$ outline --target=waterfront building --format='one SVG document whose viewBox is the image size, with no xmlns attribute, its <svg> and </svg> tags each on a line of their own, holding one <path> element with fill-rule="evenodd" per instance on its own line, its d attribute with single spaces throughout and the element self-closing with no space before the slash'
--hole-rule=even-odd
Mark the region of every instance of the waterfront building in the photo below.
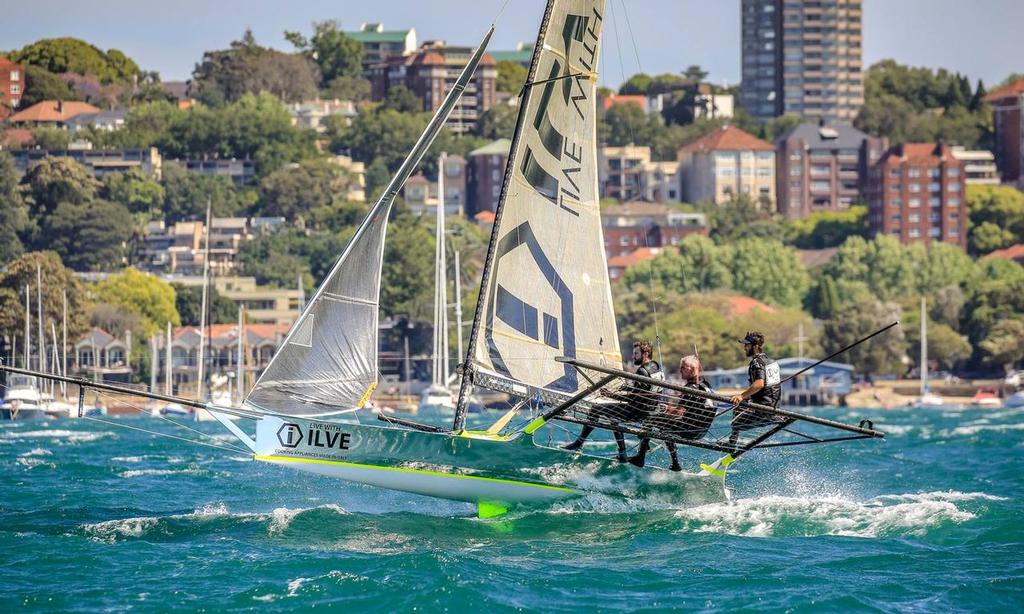
<svg viewBox="0 0 1024 614">
<path fill-rule="evenodd" d="M 651 147 L 645 146 L 627 145 L 620 147 L 598 147 L 599 191 L 601 198 L 612 198 L 622 202 L 643 200 L 653 202 L 680 202 L 679 164 L 675 161 L 652 161 Z"/>
<path fill-rule="evenodd" d="M 345 35 L 359 42 L 362 47 L 362 64 L 364 76 L 368 76 L 371 68 L 375 65 L 389 60 L 396 57 L 402 57 L 415 51 L 417 39 L 415 29 L 386 31 L 382 23 L 363 23 L 358 31 L 345 32 Z"/>
<path fill-rule="evenodd" d="M 131 356 L 131 331 L 127 332 L 126 338 L 122 340 L 99 327 L 94 327 L 75 344 L 69 366 L 72 375 L 96 382 L 126 383 L 131 381 L 132 368 L 130 364 Z"/>
<path fill-rule="evenodd" d="M 709 231 L 704 213 L 684 212 L 668 205 L 644 202 L 629 202 L 619 205 L 609 205 L 602 207 L 601 212 L 606 255 L 607 259 L 628 255 L 641 248 L 660 248 L 676 246 L 687 236 L 693 234 L 708 235 Z"/>
<path fill-rule="evenodd" d="M 869 221 L 872 232 L 896 237 L 903 243 L 942 241 L 958 245 L 966 250 L 968 217 L 964 185 L 965 163 L 954 156 L 951 147 L 943 143 L 906 143 L 890 148 L 869 171 L 868 189 Z"/>
<path fill-rule="evenodd" d="M 122 129 L 124 126 L 126 117 L 128 113 L 128 109 L 123 108 L 106 111 L 100 111 L 93 113 L 81 113 L 69 119 L 66 123 L 66 127 L 68 131 L 74 133 L 89 128 L 110 132 Z"/>
<path fill-rule="evenodd" d="M 11 151 L 17 171 L 21 176 L 46 157 L 68 158 L 80 164 L 92 174 L 98 178 L 114 173 L 137 169 L 149 176 L 159 180 L 162 173 L 162 158 L 158 150 L 153 147 L 142 149 L 126 149 L 94 150 L 89 142 L 75 142 L 66 150 L 20 149 Z"/>
<path fill-rule="evenodd" d="M 84 102 L 56 100 L 45 100 L 18 111 L 6 119 L 8 123 L 28 128 L 45 127 L 65 128 L 66 124 L 73 118 L 81 114 L 88 113 L 92 114 L 101 112 L 99 108 Z"/>
<path fill-rule="evenodd" d="M 246 159 L 234 159 L 203 158 L 201 159 L 190 159 L 175 161 L 185 166 L 186 171 L 197 173 L 226 177 L 239 186 L 249 185 L 255 181 L 256 173 L 256 164 L 254 160 Z"/>
<path fill-rule="evenodd" d="M 775 150 L 772 145 L 734 126 L 726 125 L 680 148 L 678 157 L 683 201 L 692 203 L 707 202 L 722 204 L 744 194 L 771 210 L 775 211 Z"/>
<path fill-rule="evenodd" d="M 0 57 L 0 121 L 20 106 L 21 100 L 25 93 L 25 75 L 24 66 L 14 62 L 4 57 Z"/>
<path fill-rule="evenodd" d="M 445 190 L 445 215 L 464 215 L 466 206 L 467 190 L 467 161 L 459 155 L 450 155 L 446 157 L 444 186 Z M 434 215 L 439 202 L 438 193 L 438 183 L 436 178 L 429 178 L 421 172 L 407 180 L 403 188 L 403 196 L 405 203 L 411 212 L 420 215 L 426 214 Z"/>
<path fill-rule="evenodd" d="M 1017 184 L 1024 188 L 1024 78 L 996 90 L 987 95 L 985 99 L 993 108 L 996 138 L 996 158 L 1004 181 Z"/>
<path fill-rule="evenodd" d="M 473 214 L 484 212 L 492 212 L 496 210 L 504 177 L 507 160 L 511 145 L 510 139 L 504 138 L 493 141 L 468 153 L 468 211 Z"/>
<path fill-rule="evenodd" d="M 965 163 L 965 183 L 969 185 L 999 185 L 1001 182 L 994 154 L 987 150 L 967 150 L 961 146 L 952 146 L 953 156 Z"/>
<path fill-rule="evenodd" d="M 886 139 L 870 136 L 845 124 L 818 125 L 808 123 L 797 126 L 776 140 L 778 211 L 792 218 L 801 218 L 815 212 L 844 210 L 863 199 L 869 169 L 889 147 Z"/>
<path fill-rule="evenodd" d="M 462 46 L 450 46 L 444 41 L 428 41 L 413 53 L 403 56 L 393 56 L 372 66 L 370 72 L 373 100 L 383 100 L 393 87 L 405 86 L 423 102 L 423 110 L 432 112 L 439 108 L 447 93 L 454 85 L 473 52 L 475 48 Z M 448 120 L 447 127 L 458 135 L 470 132 L 483 114 L 495 103 L 497 71 L 495 60 L 485 52 L 474 75 Z"/>
<path fill-rule="evenodd" d="M 328 116 L 341 116 L 345 121 L 346 125 L 351 125 L 351 121 L 358 115 L 353 101 L 336 99 L 330 100 L 319 99 L 288 104 L 287 108 L 292 118 L 292 124 L 300 128 L 313 130 L 322 134 L 327 130 L 323 122 Z"/>
<path fill-rule="evenodd" d="M 741 106 L 760 120 L 788 114 L 823 118 L 827 123 L 852 122 L 863 103 L 862 44 L 862 0 L 825 1 L 821 0 L 741 0 L 742 89 Z"/>
</svg>

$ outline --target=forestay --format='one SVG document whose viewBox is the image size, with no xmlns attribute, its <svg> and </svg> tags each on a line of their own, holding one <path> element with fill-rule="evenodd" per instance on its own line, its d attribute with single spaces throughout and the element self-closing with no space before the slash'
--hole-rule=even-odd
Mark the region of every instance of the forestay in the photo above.
<svg viewBox="0 0 1024 614">
<path fill-rule="evenodd" d="M 492 386 L 505 380 L 508 391 L 524 393 L 528 387 L 571 393 L 582 387 L 576 370 L 553 359 L 561 355 L 615 367 L 622 365 L 611 297 L 598 201 L 595 90 L 605 1 L 601 0 L 551 0 L 538 38 L 513 142 L 494 231 L 489 274 L 478 310 L 472 357 L 478 385 Z"/>
<path fill-rule="evenodd" d="M 379 290 L 387 221 L 396 195 L 441 130 L 475 72 L 493 31 L 493 26 L 486 34 L 467 65 L 381 197 L 368 213 L 339 259 L 293 325 L 282 345 L 245 400 L 244 405 L 254 409 L 283 414 L 301 416 L 329 415 L 357 409 L 365 405 L 377 383 Z"/>
</svg>

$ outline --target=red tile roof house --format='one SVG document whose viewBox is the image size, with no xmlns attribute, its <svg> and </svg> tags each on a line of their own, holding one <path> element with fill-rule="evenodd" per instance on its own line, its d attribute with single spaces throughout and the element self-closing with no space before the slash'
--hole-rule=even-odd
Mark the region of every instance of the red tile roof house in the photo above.
<svg viewBox="0 0 1024 614">
<path fill-rule="evenodd" d="M 34 127 L 47 126 L 63 128 L 69 120 L 83 113 L 99 113 L 100 109 L 90 104 L 76 101 L 45 100 L 18 112 L 8 118 L 8 123 L 23 125 L 27 127 Z"/>
</svg>

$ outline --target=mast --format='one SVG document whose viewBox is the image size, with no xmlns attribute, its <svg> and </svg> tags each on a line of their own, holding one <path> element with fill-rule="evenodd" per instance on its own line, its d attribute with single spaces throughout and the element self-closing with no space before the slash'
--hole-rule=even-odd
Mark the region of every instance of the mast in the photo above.
<svg viewBox="0 0 1024 614">
<path fill-rule="evenodd" d="M 544 39 L 554 6 L 556 0 L 548 0 L 536 41 L 526 82 L 521 93 L 516 123 L 506 164 L 504 177 L 483 267 L 479 294 L 473 320 L 466 354 L 460 358 L 464 361 L 463 375 L 460 386 L 452 430 L 457 431 L 464 429 L 468 407 L 468 388 L 472 375 L 470 371 L 487 289 L 490 280 L 504 206 L 507 199 L 510 180 L 516 166 L 515 153 L 522 134 L 533 83 L 536 77 L 537 68 L 541 55 Z"/>
<path fill-rule="evenodd" d="M 456 334 L 458 352 L 457 356 L 463 357 L 463 325 L 462 314 L 461 291 L 461 276 L 460 253 L 457 249 L 454 254 L 454 280 L 456 323 L 457 327 Z"/>
<path fill-rule="evenodd" d="M 157 342 L 157 336 L 153 335 L 149 340 L 151 353 L 151 363 L 150 392 L 155 392 L 157 387 L 157 378 L 159 365 L 158 362 L 159 358 Z"/>
<path fill-rule="evenodd" d="M 243 317 L 243 311 L 240 306 L 238 314 L 238 330 L 236 364 L 236 386 L 238 394 L 238 399 L 237 403 L 241 405 L 244 395 L 244 341 L 245 335 Z"/>
<path fill-rule="evenodd" d="M 444 170 L 446 159 L 446 154 L 442 152 L 438 164 L 438 194 L 436 210 L 435 247 L 435 293 L 433 367 L 433 385 L 446 387 L 448 374 L 447 307 L 447 276 L 445 232 L 445 221 Z"/>
<path fill-rule="evenodd" d="M 62 375 L 67 378 L 67 355 L 68 351 L 67 338 L 67 293 L 66 288 L 62 291 L 62 342 L 61 346 L 62 350 L 61 355 Z M 61 387 L 62 393 L 66 398 L 67 392 L 67 386 L 66 382 L 61 382 Z"/>
<path fill-rule="evenodd" d="M 31 369 L 30 361 L 31 357 L 30 349 L 31 343 L 31 324 L 30 320 L 31 316 L 30 291 L 30 286 L 25 286 L 25 332 L 24 363 L 26 369 Z"/>
<path fill-rule="evenodd" d="M 203 397 L 206 341 L 208 294 L 209 261 L 210 251 L 211 201 L 208 199 L 204 232 L 205 241 L 202 286 L 201 311 L 200 318 L 200 344 L 199 349 L 196 399 L 201 401 Z"/>
<path fill-rule="evenodd" d="M 173 374 L 172 365 L 172 346 L 171 348 L 172 336 L 171 323 L 169 320 L 166 325 L 165 350 L 165 393 L 169 396 L 173 393 L 172 379 Z"/>
<path fill-rule="evenodd" d="M 46 365 L 45 341 L 43 317 L 42 295 L 41 284 L 41 267 L 37 260 L 36 273 L 37 271 L 37 310 L 38 352 L 39 370 L 43 372 L 47 372 Z"/>
<path fill-rule="evenodd" d="M 928 364 L 927 341 L 927 325 L 926 300 L 923 296 L 921 299 L 920 315 L 921 319 L 920 344 L 920 367 L 921 395 L 928 393 Z"/>
</svg>

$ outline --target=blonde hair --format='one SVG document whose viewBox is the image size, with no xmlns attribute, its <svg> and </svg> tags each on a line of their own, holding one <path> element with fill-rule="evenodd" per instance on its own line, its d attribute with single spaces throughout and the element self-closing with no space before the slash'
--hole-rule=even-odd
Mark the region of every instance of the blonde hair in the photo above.
<svg viewBox="0 0 1024 614">
<path fill-rule="evenodd" d="M 693 369 L 698 373 L 701 373 L 702 367 L 699 358 L 695 355 L 691 354 L 683 357 L 680 361 L 680 367 L 688 366 Z"/>
</svg>

